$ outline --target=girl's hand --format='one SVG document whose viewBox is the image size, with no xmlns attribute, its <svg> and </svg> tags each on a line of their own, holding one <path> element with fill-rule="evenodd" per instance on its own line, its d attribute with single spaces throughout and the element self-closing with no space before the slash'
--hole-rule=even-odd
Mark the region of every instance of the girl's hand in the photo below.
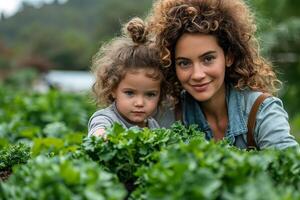
<svg viewBox="0 0 300 200">
<path fill-rule="evenodd" d="M 93 134 L 95 136 L 104 138 L 104 140 L 107 140 L 107 135 L 105 133 L 105 129 L 100 129 L 96 130 Z"/>
</svg>

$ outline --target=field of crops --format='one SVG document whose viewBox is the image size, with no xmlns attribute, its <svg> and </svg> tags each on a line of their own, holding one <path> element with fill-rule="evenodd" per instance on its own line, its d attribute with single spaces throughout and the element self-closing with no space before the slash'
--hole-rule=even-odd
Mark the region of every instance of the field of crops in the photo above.
<svg viewBox="0 0 300 200">
<path fill-rule="evenodd" d="M 218 143 L 208 142 L 203 138 L 203 134 L 193 127 L 185 128 L 179 123 L 175 123 L 170 129 L 144 130 L 134 129 L 124 130 L 120 125 L 116 124 L 108 130 L 108 140 L 93 137 L 87 138 L 87 124 L 89 117 L 96 109 L 93 105 L 88 94 L 75 94 L 65 93 L 53 90 L 43 94 L 21 90 L 17 90 L 1 86 L 0 93 L 0 199 L 15 200 L 71 199 L 80 200 L 88 199 L 93 200 L 151 199 L 178 200 L 203 199 L 246 200 L 287 200 L 300 199 L 300 149 L 288 149 L 284 151 L 267 150 L 263 151 L 245 151 L 234 148 L 224 141 Z"/>
</svg>

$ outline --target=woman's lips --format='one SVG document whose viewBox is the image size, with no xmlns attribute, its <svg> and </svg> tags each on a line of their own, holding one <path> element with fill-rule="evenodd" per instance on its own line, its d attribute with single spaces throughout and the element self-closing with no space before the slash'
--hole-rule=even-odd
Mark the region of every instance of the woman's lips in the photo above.
<svg viewBox="0 0 300 200">
<path fill-rule="evenodd" d="M 209 85 L 209 83 L 206 83 L 202 84 L 196 84 L 192 85 L 192 87 L 195 91 L 200 92 L 204 92 L 206 89 L 207 91 L 207 89 Z"/>
</svg>

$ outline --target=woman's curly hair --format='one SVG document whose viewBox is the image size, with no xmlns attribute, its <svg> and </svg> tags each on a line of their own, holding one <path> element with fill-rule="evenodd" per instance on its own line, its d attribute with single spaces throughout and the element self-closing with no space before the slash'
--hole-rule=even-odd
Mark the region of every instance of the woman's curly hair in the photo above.
<svg viewBox="0 0 300 200">
<path fill-rule="evenodd" d="M 256 26 L 254 22 L 254 17 L 249 8 L 243 0 L 157 0 L 154 5 L 147 19 L 149 30 L 154 34 L 157 45 L 161 51 L 160 55 L 165 68 L 166 78 L 173 86 L 173 96 L 177 97 L 182 89 L 176 76 L 174 58 L 174 51 L 176 43 L 182 34 L 187 33 L 197 33 L 214 35 L 217 39 L 218 43 L 225 53 L 233 58 L 233 64 L 226 69 L 225 81 L 240 89 L 248 88 L 255 90 L 272 93 L 276 93 L 281 85 L 270 63 L 263 58 L 259 53 L 259 47 L 257 39 L 255 38 Z"/>
<path fill-rule="evenodd" d="M 112 103 L 114 100 L 112 96 L 112 92 L 119 84 L 129 70 L 148 69 L 153 69 L 153 72 L 146 75 L 156 80 L 162 80 L 160 85 L 164 84 L 164 87 L 161 87 L 161 93 L 160 100 L 165 99 L 166 91 L 168 84 L 166 84 L 162 71 L 162 64 L 160 60 L 159 52 L 154 43 L 154 42 L 149 39 L 145 24 L 140 18 L 132 18 L 123 28 L 123 35 L 115 38 L 103 45 L 93 58 L 92 63 L 92 70 L 96 77 L 95 83 L 93 85 L 93 93 L 94 93 L 97 105 L 106 106 Z"/>
</svg>

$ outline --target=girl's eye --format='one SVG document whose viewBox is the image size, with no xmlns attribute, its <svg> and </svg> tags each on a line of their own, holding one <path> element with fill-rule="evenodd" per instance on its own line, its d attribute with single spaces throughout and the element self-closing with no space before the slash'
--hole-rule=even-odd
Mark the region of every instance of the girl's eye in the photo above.
<svg viewBox="0 0 300 200">
<path fill-rule="evenodd" d="M 155 92 L 148 92 L 147 94 L 146 92 L 146 96 L 150 98 L 155 97 L 159 94 Z"/>
<path fill-rule="evenodd" d="M 124 91 L 124 94 L 128 96 L 133 96 L 134 95 L 133 91 Z"/>
<path fill-rule="evenodd" d="M 191 62 L 187 60 L 182 60 L 184 59 L 176 61 L 176 66 L 180 67 L 181 68 L 188 68 L 191 64 Z"/>
<path fill-rule="evenodd" d="M 216 57 L 212 55 L 208 55 L 203 58 L 204 62 L 205 63 L 209 64 L 212 63 L 215 58 Z"/>
</svg>

